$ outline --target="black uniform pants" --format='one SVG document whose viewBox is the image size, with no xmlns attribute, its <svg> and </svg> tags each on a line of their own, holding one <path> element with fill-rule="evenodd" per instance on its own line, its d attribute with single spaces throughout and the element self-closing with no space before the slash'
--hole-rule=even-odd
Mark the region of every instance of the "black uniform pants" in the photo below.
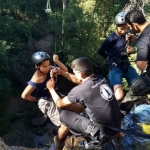
<svg viewBox="0 0 150 150">
<path fill-rule="evenodd" d="M 78 133 L 82 133 L 80 134 L 84 133 L 87 128 L 88 124 L 89 126 L 90 120 L 82 116 L 81 116 L 78 114 L 68 110 L 62 110 L 60 114 L 60 120 L 62 123 L 63 124 L 70 129 Z"/>
</svg>

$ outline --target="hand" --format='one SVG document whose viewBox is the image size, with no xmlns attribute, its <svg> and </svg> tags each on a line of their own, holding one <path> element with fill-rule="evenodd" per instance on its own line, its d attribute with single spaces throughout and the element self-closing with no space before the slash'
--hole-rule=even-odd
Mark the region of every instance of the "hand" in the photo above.
<svg viewBox="0 0 150 150">
<path fill-rule="evenodd" d="M 53 61 L 56 63 L 59 59 L 58 55 L 53 54 Z"/>
<path fill-rule="evenodd" d="M 132 41 L 136 41 L 137 39 L 137 37 L 133 34 L 126 34 L 126 42 L 128 40 Z"/>
<path fill-rule="evenodd" d="M 61 75 L 62 71 L 59 67 L 55 67 L 57 68 L 52 69 L 50 73 L 50 76 L 51 78 L 55 76 L 56 75 Z"/>
<path fill-rule="evenodd" d="M 130 53 L 134 52 L 134 48 L 132 46 L 128 46 L 126 50 L 127 53 Z"/>
<path fill-rule="evenodd" d="M 51 78 L 46 84 L 47 87 L 50 91 L 50 89 L 54 89 L 55 85 L 55 82 L 53 78 Z"/>
</svg>

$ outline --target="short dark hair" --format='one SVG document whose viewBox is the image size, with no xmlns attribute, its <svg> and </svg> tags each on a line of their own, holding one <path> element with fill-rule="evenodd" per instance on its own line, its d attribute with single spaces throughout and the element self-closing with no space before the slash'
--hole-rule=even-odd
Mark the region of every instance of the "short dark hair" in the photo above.
<svg viewBox="0 0 150 150">
<path fill-rule="evenodd" d="M 86 77 L 91 76 L 89 75 L 93 74 L 93 66 L 91 61 L 86 57 L 81 57 L 79 58 L 78 58 L 72 61 L 71 68 L 78 71 L 82 72 Z"/>
<path fill-rule="evenodd" d="M 140 25 L 144 24 L 146 22 L 146 18 L 145 18 L 143 13 L 140 11 L 135 9 L 130 11 L 129 11 L 126 16 L 125 18 L 126 22 L 130 25 L 132 25 L 132 23 L 138 23 Z"/>
<path fill-rule="evenodd" d="M 127 23 L 123 24 L 115 25 L 118 27 L 123 27 L 121 26 L 128 24 Z"/>
<path fill-rule="evenodd" d="M 46 59 L 41 62 L 35 65 L 39 66 L 45 61 L 46 61 L 50 59 Z"/>
</svg>

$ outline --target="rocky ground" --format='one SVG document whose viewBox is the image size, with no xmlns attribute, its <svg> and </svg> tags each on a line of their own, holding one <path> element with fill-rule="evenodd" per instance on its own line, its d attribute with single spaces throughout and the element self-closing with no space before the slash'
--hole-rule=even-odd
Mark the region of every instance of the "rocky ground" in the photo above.
<svg viewBox="0 0 150 150">
<path fill-rule="evenodd" d="M 33 118 L 44 115 L 40 112 L 40 111 L 35 103 L 29 102 L 24 100 L 19 97 L 12 97 L 10 100 L 9 105 L 7 109 L 7 112 L 8 116 L 11 116 L 11 120 L 7 123 L 7 127 L 6 125 L 4 126 L 6 127 L 0 130 L 2 134 L 1 133 L 0 144 L 0 150 L 51 150 L 50 148 L 53 143 L 53 136 L 57 134 L 57 130 L 58 128 L 51 123 L 48 118 L 46 123 L 40 126 L 33 126 L 31 122 Z M 77 137 L 75 137 L 70 135 L 69 137 L 68 135 L 66 142 L 65 141 L 65 146 L 63 150 L 84 150 L 81 148 L 77 147 L 77 143 L 82 137 L 75 138 Z M 116 149 L 112 143 L 113 142 L 109 142 L 100 150 L 116 150 Z M 8 119 L 6 117 L 1 124 L 6 124 L 6 123 Z"/>
<path fill-rule="evenodd" d="M 41 116 L 42 114 L 38 109 L 35 104 L 25 101 L 20 98 L 19 98 L 13 97 L 15 98 L 11 98 L 10 101 L 7 111 L 10 114 L 14 114 L 14 116 L 9 123 L 8 128 L 8 130 L 5 129 L 6 131 L 1 137 L 5 143 L 6 145 L 11 146 L 31 148 L 41 148 L 45 146 L 48 147 L 53 143 L 53 137 L 56 133 L 57 129 L 50 121 L 47 121 L 44 125 L 40 126 L 34 126 L 31 124 L 31 120 L 35 117 L 37 116 Z"/>
<path fill-rule="evenodd" d="M 34 103 L 28 102 L 17 97 L 10 98 L 10 102 L 7 111 L 10 114 L 14 114 L 12 119 L 11 120 L 8 125 L 8 129 L 9 130 L 5 129 L 6 130 L 2 136 L 1 134 L 0 145 L 0 150 L 50 150 L 50 148 L 53 142 L 53 138 L 55 134 L 56 136 L 57 131 L 57 127 L 55 126 L 48 120 L 47 121 L 44 125 L 40 126 L 34 126 L 31 124 L 31 120 L 37 116 L 41 116 L 44 114 L 42 114 Z M 82 150 L 82 148 L 77 147 L 77 141 L 81 139 L 83 137 L 79 137 L 77 138 L 71 135 L 67 137 L 67 138 L 65 146 L 63 150 Z M 111 143 L 105 147 L 105 150 L 111 150 L 107 147 L 112 147 Z M 111 149 L 114 150 L 114 148 Z"/>
</svg>

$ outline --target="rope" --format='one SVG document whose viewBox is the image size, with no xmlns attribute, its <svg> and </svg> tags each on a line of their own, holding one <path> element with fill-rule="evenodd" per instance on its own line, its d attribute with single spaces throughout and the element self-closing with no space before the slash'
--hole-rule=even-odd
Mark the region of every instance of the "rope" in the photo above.
<svg viewBox="0 0 150 150">
<path fill-rule="evenodd" d="M 50 0 L 47 0 L 46 10 L 45 8 L 46 13 L 53 12 L 51 11 Z"/>
<path fill-rule="evenodd" d="M 55 55 L 57 52 L 57 39 L 56 41 L 57 37 L 57 14 L 58 4 L 58 0 L 56 0 L 56 4 L 55 15 L 55 50 L 54 48 Z M 57 81 L 57 75 L 55 75 L 54 78 L 55 84 Z M 54 63 L 55 69 L 56 67 L 56 63 Z"/>
</svg>

